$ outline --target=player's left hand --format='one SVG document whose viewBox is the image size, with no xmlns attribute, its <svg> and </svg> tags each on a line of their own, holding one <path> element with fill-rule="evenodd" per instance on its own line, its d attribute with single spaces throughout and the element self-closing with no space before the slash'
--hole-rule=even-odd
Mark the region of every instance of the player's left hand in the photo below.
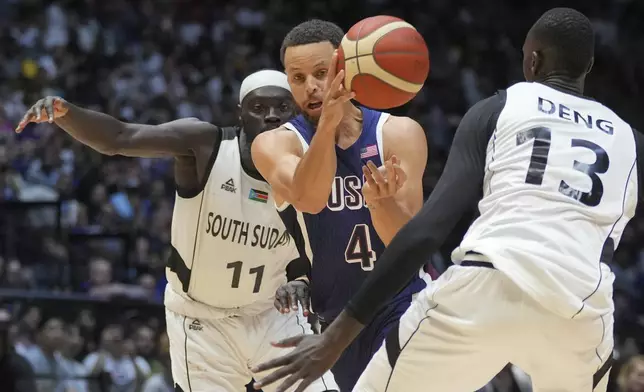
<svg viewBox="0 0 644 392">
<path fill-rule="evenodd" d="M 377 201 L 386 198 L 393 197 L 403 185 L 407 179 L 407 175 L 400 165 L 400 160 L 394 155 L 381 166 L 378 169 L 372 161 L 368 161 L 367 165 L 363 166 L 363 171 L 366 181 L 363 185 L 362 191 L 366 204 L 372 204 Z"/>
<path fill-rule="evenodd" d="M 286 283 L 277 289 L 274 304 L 277 310 L 282 314 L 289 313 L 291 310 L 296 311 L 298 310 L 298 302 L 302 305 L 303 316 L 308 316 L 310 307 L 310 289 L 307 282 L 300 280 L 295 280 Z"/>
<path fill-rule="evenodd" d="M 288 338 L 273 344 L 273 346 L 282 348 L 295 347 L 289 354 L 258 365 L 252 371 L 256 373 L 278 368 L 277 370 L 254 383 L 254 388 L 258 390 L 288 376 L 278 387 L 274 392 L 285 392 L 295 384 L 298 380 L 302 380 L 294 392 L 302 392 L 313 382 L 318 379 L 333 366 L 340 356 L 344 347 L 339 349 L 329 341 L 324 334 L 321 335 L 304 335 Z"/>
</svg>

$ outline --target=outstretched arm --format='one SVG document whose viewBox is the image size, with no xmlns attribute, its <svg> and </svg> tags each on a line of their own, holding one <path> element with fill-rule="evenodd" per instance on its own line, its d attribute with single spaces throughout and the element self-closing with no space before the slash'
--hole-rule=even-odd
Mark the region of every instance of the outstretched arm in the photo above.
<svg viewBox="0 0 644 392">
<path fill-rule="evenodd" d="M 324 209 L 330 193 L 337 162 L 335 152 L 335 132 L 317 132 L 312 141 L 306 153 L 304 153 L 301 144 L 294 132 L 284 128 L 278 129 L 260 134 L 254 141 L 251 148 L 252 156 L 255 165 L 264 178 L 268 181 L 276 195 L 281 199 L 294 206 L 297 210 L 308 213 L 317 213 Z"/>
<path fill-rule="evenodd" d="M 188 156 L 195 155 L 195 150 L 202 146 L 211 146 L 218 134 L 214 125 L 193 118 L 177 120 L 159 125 L 151 125 L 126 123 L 106 114 L 82 108 L 72 104 L 58 97 L 47 97 L 38 101 L 27 113 L 17 128 L 18 133 L 30 122 L 53 122 L 77 140 L 103 154 L 110 155 L 120 155 L 136 157 L 155 157 Z"/>
</svg>

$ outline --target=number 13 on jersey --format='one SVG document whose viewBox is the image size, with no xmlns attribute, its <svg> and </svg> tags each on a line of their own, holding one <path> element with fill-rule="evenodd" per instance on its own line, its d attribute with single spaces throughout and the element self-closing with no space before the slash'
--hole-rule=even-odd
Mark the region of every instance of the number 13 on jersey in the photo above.
<svg viewBox="0 0 644 392">
<path fill-rule="evenodd" d="M 345 250 L 345 259 L 347 263 L 360 263 L 363 270 L 368 271 L 373 270 L 375 261 L 377 257 L 374 250 L 373 252 L 369 228 L 367 224 L 357 224 L 354 228 Z"/>
</svg>

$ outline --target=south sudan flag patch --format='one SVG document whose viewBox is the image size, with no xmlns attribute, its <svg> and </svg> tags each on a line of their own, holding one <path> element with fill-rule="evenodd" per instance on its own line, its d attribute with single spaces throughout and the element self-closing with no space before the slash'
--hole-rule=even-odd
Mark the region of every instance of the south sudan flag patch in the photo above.
<svg viewBox="0 0 644 392">
<path fill-rule="evenodd" d="M 249 199 L 255 201 L 263 203 L 267 203 L 269 196 L 267 192 L 265 192 L 251 188 L 249 195 Z"/>
</svg>

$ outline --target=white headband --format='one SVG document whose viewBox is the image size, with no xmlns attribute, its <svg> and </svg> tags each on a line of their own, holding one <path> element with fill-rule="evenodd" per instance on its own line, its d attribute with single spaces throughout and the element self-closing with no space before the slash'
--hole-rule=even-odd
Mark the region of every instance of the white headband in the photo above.
<svg viewBox="0 0 644 392">
<path fill-rule="evenodd" d="M 289 86 L 286 74 L 279 71 L 265 69 L 267 70 L 261 70 L 251 74 L 244 79 L 241 85 L 239 95 L 239 102 L 241 103 L 245 97 L 247 95 L 254 90 L 263 87 L 271 86 L 284 88 L 290 92 L 291 91 Z"/>
</svg>

